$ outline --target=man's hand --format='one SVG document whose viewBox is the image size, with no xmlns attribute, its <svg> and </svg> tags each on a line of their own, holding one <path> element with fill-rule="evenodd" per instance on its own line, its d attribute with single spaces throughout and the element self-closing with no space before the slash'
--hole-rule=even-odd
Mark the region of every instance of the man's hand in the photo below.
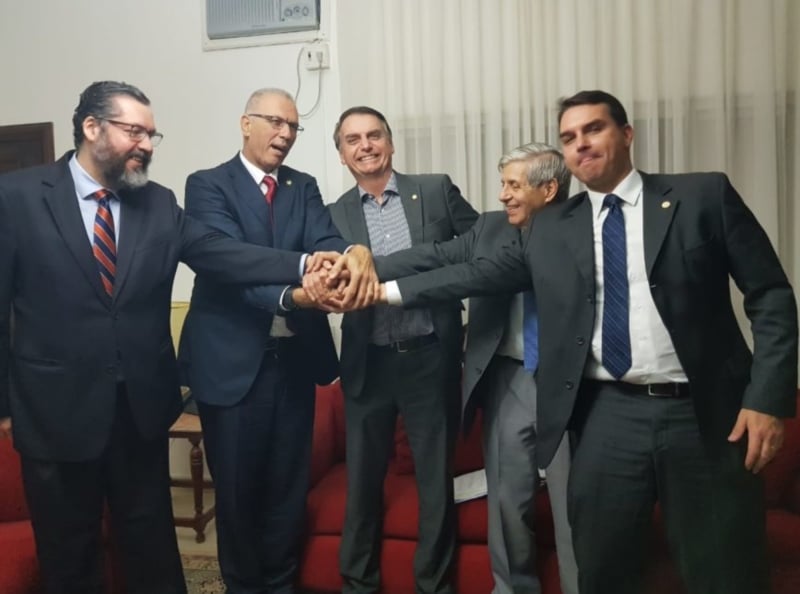
<svg viewBox="0 0 800 594">
<path fill-rule="evenodd" d="M 12 422 L 10 417 L 0 418 L 0 439 L 12 437 Z"/>
<path fill-rule="evenodd" d="M 363 245 L 355 245 L 337 260 L 328 272 L 328 287 L 338 286 L 343 289 L 343 298 L 335 304 L 343 310 L 361 309 L 373 304 L 379 293 L 379 282 L 370 250 Z M 345 287 L 341 284 L 346 280 Z"/>
<path fill-rule="evenodd" d="M 340 258 L 341 254 L 339 252 L 331 251 L 326 252 L 315 252 L 307 257 L 305 263 L 305 273 L 316 272 L 322 269 L 330 269 L 336 261 Z"/>
<path fill-rule="evenodd" d="M 339 313 L 342 311 L 334 304 L 342 299 L 342 294 L 335 288 L 328 288 L 326 284 L 325 293 L 320 301 L 313 301 L 306 292 L 304 288 L 300 287 L 292 289 L 292 299 L 297 307 L 304 309 L 312 308 L 316 308 L 329 313 Z"/>
<path fill-rule="evenodd" d="M 748 446 L 745 461 L 745 468 L 756 474 L 760 472 L 768 462 L 772 460 L 784 443 L 784 423 L 782 419 L 750 409 L 742 408 L 732 431 L 728 438 L 729 443 L 739 441 L 747 432 Z"/>
</svg>

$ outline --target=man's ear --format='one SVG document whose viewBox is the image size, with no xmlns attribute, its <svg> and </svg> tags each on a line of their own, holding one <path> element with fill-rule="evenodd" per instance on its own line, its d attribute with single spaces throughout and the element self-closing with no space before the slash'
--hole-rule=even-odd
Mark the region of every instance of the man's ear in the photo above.
<svg viewBox="0 0 800 594">
<path fill-rule="evenodd" d="M 83 120 L 82 127 L 84 138 L 92 142 L 96 142 L 101 132 L 101 122 L 93 116 L 88 116 Z"/>
<path fill-rule="evenodd" d="M 545 197 L 545 204 L 547 204 L 554 200 L 558 192 L 559 188 L 559 182 L 554 178 L 543 184 L 546 192 Z"/>
<path fill-rule="evenodd" d="M 250 130 L 251 122 L 250 118 L 246 115 L 242 115 L 240 119 L 240 126 L 243 137 L 248 138 L 250 135 Z"/>
</svg>

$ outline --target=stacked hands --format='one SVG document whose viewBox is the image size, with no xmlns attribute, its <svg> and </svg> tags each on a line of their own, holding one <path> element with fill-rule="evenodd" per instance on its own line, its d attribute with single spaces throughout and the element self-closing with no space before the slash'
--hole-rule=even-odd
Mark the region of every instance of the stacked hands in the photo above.
<svg viewBox="0 0 800 594">
<path fill-rule="evenodd" d="M 385 300 L 385 295 L 377 275 L 370 250 L 363 245 L 355 245 L 342 254 L 335 252 L 316 252 L 307 258 L 302 287 L 293 289 L 292 296 L 296 305 L 303 308 L 313 307 L 329 312 L 339 313 L 363 308 Z"/>
</svg>

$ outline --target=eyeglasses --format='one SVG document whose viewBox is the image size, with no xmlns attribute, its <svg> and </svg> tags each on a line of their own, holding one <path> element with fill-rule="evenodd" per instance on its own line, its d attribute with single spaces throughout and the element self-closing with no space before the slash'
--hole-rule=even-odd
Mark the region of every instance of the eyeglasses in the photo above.
<svg viewBox="0 0 800 594">
<path fill-rule="evenodd" d="M 163 138 L 163 134 L 156 131 L 150 131 L 143 127 L 138 125 L 100 117 L 96 117 L 96 119 L 105 121 L 126 132 L 129 138 L 134 142 L 138 143 L 148 137 L 153 147 L 155 147 L 159 145 Z"/>
<path fill-rule="evenodd" d="M 247 113 L 247 117 L 256 117 L 264 120 L 271 124 L 272 127 L 276 130 L 282 129 L 284 125 L 288 126 L 292 133 L 298 133 L 304 130 L 302 126 L 295 122 L 291 122 L 283 118 L 277 116 L 254 113 Z"/>
</svg>

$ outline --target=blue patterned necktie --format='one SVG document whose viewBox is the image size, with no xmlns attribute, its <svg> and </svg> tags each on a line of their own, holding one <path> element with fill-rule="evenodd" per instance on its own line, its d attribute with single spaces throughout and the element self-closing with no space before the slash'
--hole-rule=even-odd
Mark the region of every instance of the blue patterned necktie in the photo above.
<svg viewBox="0 0 800 594">
<path fill-rule="evenodd" d="M 524 365 L 525 369 L 535 373 L 538 366 L 538 317 L 535 297 L 532 291 L 525 291 L 523 294 L 523 349 Z"/>
<path fill-rule="evenodd" d="M 602 230 L 604 299 L 602 326 L 602 364 L 610 372 L 613 377 L 619 380 L 630 368 L 632 362 L 629 323 L 629 289 L 627 271 L 627 259 L 625 225 L 621 199 L 613 193 L 605 196 L 602 206 L 609 208 Z"/>
</svg>

